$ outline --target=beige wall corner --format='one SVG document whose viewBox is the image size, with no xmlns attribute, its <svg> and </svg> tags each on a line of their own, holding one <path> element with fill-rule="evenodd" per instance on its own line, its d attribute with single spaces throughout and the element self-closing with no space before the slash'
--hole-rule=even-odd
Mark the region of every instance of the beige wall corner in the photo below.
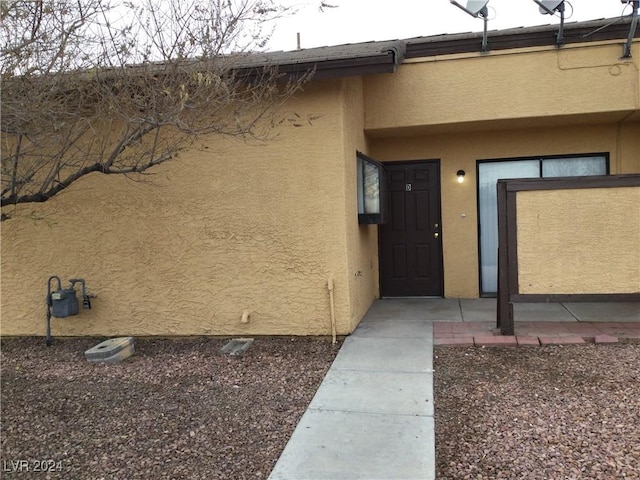
<svg viewBox="0 0 640 480">
<path fill-rule="evenodd" d="M 343 111 L 344 153 L 345 202 L 344 217 L 346 224 L 346 246 L 348 270 L 349 298 L 350 309 L 348 333 L 352 332 L 364 315 L 379 292 L 378 279 L 378 248 L 377 225 L 358 225 L 356 158 L 356 151 L 367 152 L 368 148 L 364 133 L 364 114 L 363 81 L 361 77 L 344 79 L 342 92 L 344 97 Z"/>
</svg>

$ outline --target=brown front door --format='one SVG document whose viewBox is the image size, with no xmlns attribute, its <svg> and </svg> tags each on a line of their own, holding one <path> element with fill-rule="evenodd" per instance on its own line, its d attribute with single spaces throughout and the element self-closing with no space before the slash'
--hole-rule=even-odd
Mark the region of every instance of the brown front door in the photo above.
<svg viewBox="0 0 640 480">
<path fill-rule="evenodd" d="M 381 296 L 386 297 L 409 296 L 443 296 L 442 237 L 440 203 L 440 178 L 438 161 L 427 162 L 385 163 L 388 174 L 389 208 L 389 217 L 387 223 L 379 226 L 380 274 Z"/>
</svg>

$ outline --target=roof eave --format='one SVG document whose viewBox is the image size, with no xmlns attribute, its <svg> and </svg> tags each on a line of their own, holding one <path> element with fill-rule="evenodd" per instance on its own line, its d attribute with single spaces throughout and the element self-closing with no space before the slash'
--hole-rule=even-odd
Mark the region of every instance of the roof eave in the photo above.
<svg viewBox="0 0 640 480">
<path fill-rule="evenodd" d="M 443 35 L 435 37 L 420 37 L 407 40 L 406 58 L 415 58 L 464 53 L 480 52 L 482 33 L 474 33 Z M 489 51 L 548 46 L 557 46 L 557 38 L 558 26 L 552 25 L 528 27 L 489 32 L 488 37 L 488 45 Z M 630 25 L 630 18 L 621 18 L 616 22 L 611 19 L 565 24 L 563 45 L 614 40 L 625 40 L 628 36 Z M 633 34 L 635 38 L 640 37 L 640 29 Z"/>
<path fill-rule="evenodd" d="M 394 73 L 397 69 L 397 64 L 390 52 L 385 54 L 351 59 L 328 60 L 321 62 L 315 62 L 281 65 L 279 67 L 279 71 L 284 74 L 291 76 L 301 76 L 313 71 L 312 79 L 317 80 L 344 77 L 368 75 L 387 73 Z"/>
</svg>

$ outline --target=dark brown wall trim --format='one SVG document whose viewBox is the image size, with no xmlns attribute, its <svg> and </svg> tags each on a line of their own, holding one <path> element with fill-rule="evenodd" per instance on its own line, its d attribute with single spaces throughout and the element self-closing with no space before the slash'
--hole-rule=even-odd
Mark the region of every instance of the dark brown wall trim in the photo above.
<svg viewBox="0 0 640 480">
<path fill-rule="evenodd" d="M 507 191 L 521 191 L 544 190 L 567 189 L 601 188 L 624 187 L 635 187 L 640 186 L 640 174 L 622 174 L 624 175 L 604 176 L 568 177 L 550 177 L 542 179 L 524 179 L 498 180 L 503 182 L 507 182 Z"/>
<path fill-rule="evenodd" d="M 482 41 L 482 33 L 472 33 L 447 35 L 410 39 L 409 38 L 405 58 L 415 58 L 441 55 L 479 52 Z M 489 51 L 556 45 L 558 26 L 547 25 L 534 27 L 519 28 L 488 32 L 488 47 Z M 628 36 L 630 29 L 630 18 L 619 18 L 566 24 L 564 32 L 564 44 L 572 44 L 590 42 L 614 40 L 621 40 L 621 45 Z M 640 38 L 640 29 L 636 29 L 635 38 Z"/>
<path fill-rule="evenodd" d="M 515 303 L 523 302 L 530 303 L 549 303 L 572 302 L 640 302 L 640 292 L 636 293 L 616 294 L 530 294 L 522 295 L 520 294 L 512 295 L 511 301 Z"/>
<path fill-rule="evenodd" d="M 630 293 L 598 294 L 520 294 L 518 283 L 517 232 L 517 211 L 516 196 L 518 191 L 572 189 L 631 187 L 640 187 L 640 174 L 626 174 L 622 175 L 583 177 L 564 177 L 540 179 L 501 179 L 497 181 L 498 204 L 498 236 L 499 240 L 498 257 L 498 278 L 497 325 L 503 335 L 515 335 L 513 308 L 513 303 L 528 302 L 640 302 L 640 292 Z"/>
</svg>

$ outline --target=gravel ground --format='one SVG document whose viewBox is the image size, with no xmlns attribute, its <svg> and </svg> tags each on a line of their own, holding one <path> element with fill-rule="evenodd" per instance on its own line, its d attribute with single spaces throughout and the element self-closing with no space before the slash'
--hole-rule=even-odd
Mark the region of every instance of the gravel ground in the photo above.
<svg viewBox="0 0 640 480">
<path fill-rule="evenodd" d="M 55 340 L 53 347 L 45 348 L 43 338 L 3 339 L 1 346 L 1 478 L 128 479 L 258 479 L 267 477 L 338 351 L 329 341 L 304 338 L 257 338 L 245 356 L 230 356 L 219 352 L 226 341 L 217 339 L 135 340 L 135 356 L 115 365 L 91 364 L 84 359 L 84 351 L 98 343 L 96 339 Z M 50 473 L 33 471 L 42 468 Z"/>
<path fill-rule="evenodd" d="M 555 479 L 640 479 L 640 343 L 623 344 L 504 348 L 469 348 L 435 347 L 435 392 L 437 477 L 441 480 L 452 479 Z"/>
<path fill-rule="evenodd" d="M 136 355 L 118 365 L 89 364 L 82 353 L 99 342 L 94 339 L 59 340 L 48 350 L 39 339 L 3 339 L 1 346 L 1 478 L 130 479 L 266 478 L 339 349 L 330 342 L 304 338 L 258 338 L 245 356 L 228 356 L 220 352 L 224 339 L 136 340 Z M 518 348 L 471 348 L 435 347 L 436 454 L 438 479 L 640 479 L 640 343 L 629 344 Z M 34 472 L 37 467 L 53 472 Z"/>
</svg>

